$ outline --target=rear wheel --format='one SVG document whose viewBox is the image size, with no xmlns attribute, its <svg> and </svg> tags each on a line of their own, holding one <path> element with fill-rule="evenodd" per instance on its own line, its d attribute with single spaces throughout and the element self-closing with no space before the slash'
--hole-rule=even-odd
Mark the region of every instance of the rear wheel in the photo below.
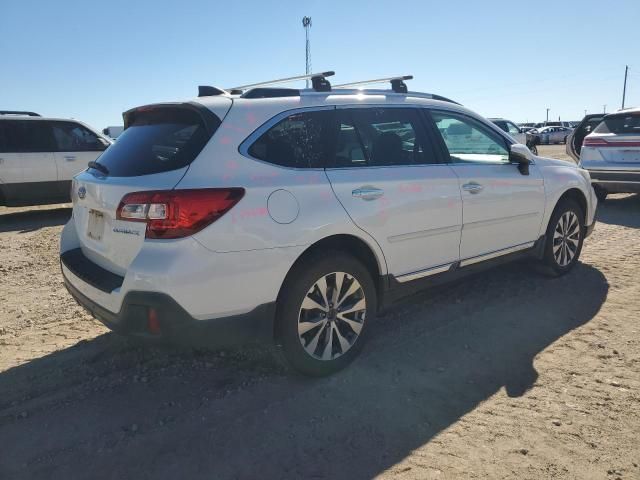
<svg viewBox="0 0 640 480">
<path fill-rule="evenodd" d="M 531 143 L 529 146 L 530 151 L 535 155 L 538 155 L 537 145 L 536 147 L 535 143 Z"/>
<path fill-rule="evenodd" d="M 582 249 L 584 234 L 584 214 L 578 204 L 574 200 L 567 199 L 561 201 L 557 206 L 552 216 L 547 229 L 543 261 L 549 273 L 555 276 L 563 275 L 569 272 L 578 261 Z"/>
<path fill-rule="evenodd" d="M 314 255 L 295 267 L 285 282 L 280 299 L 277 326 L 285 357 L 295 369 L 307 375 L 320 376 L 331 374 L 347 366 L 359 353 L 363 345 L 367 328 L 376 312 L 376 297 L 374 283 L 368 270 L 356 259 L 341 252 L 323 252 L 323 255 Z"/>
</svg>

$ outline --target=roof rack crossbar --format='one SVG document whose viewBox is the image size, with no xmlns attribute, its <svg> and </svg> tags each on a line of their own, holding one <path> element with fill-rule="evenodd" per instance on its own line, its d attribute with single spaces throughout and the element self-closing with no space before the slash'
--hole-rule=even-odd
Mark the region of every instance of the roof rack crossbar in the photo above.
<svg viewBox="0 0 640 480">
<path fill-rule="evenodd" d="M 311 74 L 289 77 L 262 82 L 240 86 L 227 89 L 226 90 L 234 93 L 234 91 L 243 91 L 251 88 L 277 84 L 303 80 L 311 79 L 313 85 L 316 90 L 325 91 L 320 89 L 329 87 L 329 91 L 331 86 L 327 80 L 326 82 L 326 77 L 335 75 L 335 71 L 326 71 Z M 316 88 L 317 86 L 321 88 Z"/>
<path fill-rule="evenodd" d="M 29 111 L 10 111 L 6 110 L 8 111 L 0 111 L 0 115 L 14 115 L 31 116 L 35 116 L 40 117 L 41 115 L 37 113 Z"/>
<path fill-rule="evenodd" d="M 391 82 L 392 90 L 397 93 L 407 93 L 408 91 L 406 84 L 405 85 L 404 80 L 409 80 L 413 79 L 413 75 L 405 75 L 399 76 L 382 78 L 346 83 L 333 86 L 337 88 L 348 87 L 362 85 Z"/>
</svg>

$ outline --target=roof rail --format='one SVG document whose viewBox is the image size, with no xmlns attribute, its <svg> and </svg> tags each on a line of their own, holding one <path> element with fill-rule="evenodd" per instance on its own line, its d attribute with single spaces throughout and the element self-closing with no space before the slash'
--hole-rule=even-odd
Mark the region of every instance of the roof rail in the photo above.
<svg viewBox="0 0 640 480">
<path fill-rule="evenodd" d="M 406 84 L 405 85 L 404 80 L 409 80 L 413 79 L 413 75 L 406 75 L 402 76 L 398 76 L 367 80 L 335 85 L 335 88 L 349 87 L 361 85 L 365 85 L 390 82 L 392 87 L 392 90 L 397 93 L 407 93 L 408 91 Z"/>
<path fill-rule="evenodd" d="M 233 94 L 241 94 L 246 90 L 251 88 L 290 82 L 301 80 L 311 79 L 313 89 L 317 91 L 331 91 L 331 85 L 325 78 L 336 74 L 334 71 L 326 71 L 322 72 L 297 76 L 283 78 L 235 87 L 226 90 Z"/>
<path fill-rule="evenodd" d="M 8 111 L 0 111 L 0 115 L 6 115 L 27 116 L 31 116 L 40 117 L 41 115 L 37 113 L 28 111 L 10 111 L 6 110 Z"/>
</svg>

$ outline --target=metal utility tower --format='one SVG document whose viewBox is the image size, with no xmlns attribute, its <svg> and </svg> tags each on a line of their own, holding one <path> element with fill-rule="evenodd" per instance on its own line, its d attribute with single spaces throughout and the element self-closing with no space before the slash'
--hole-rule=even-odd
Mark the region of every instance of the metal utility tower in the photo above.
<svg viewBox="0 0 640 480">
<path fill-rule="evenodd" d="M 306 42 L 306 68 L 305 72 L 307 75 L 311 73 L 311 62 L 310 41 L 309 37 L 310 33 L 310 29 L 312 25 L 311 17 L 304 16 L 302 20 L 302 24 L 305 30 Z M 309 88 L 309 81 L 307 78 L 306 83 L 306 87 Z"/>
</svg>

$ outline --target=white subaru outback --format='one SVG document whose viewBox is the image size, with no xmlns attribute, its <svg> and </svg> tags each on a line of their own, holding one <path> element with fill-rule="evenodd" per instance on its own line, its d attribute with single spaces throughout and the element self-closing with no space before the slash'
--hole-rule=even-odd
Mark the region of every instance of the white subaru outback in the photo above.
<svg viewBox="0 0 640 480">
<path fill-rule="evenodd" d="M 224 345 L 266 338 L 275 339 L 294 368 L 311 375 L 329 374 L 347 365 L 361 349 L 370 323 L 384 306 L 417 289 L 472 273 L 498 262 L 530 256 L 538 259 L 552 274 L 563 275 L 577 263 L 584 239 L 592 231 L 597 201 L 587 172 L 570 163 L 538 157 L 486 119 L 443 97 L 407 91 L 403 78 L 390 79 L 393 89 L 375 90 L 331 87 L 325 74 L 312 76 L 313 89 L 261 88 L 224 90 L 204 86 L 194 102 L 147 105 L 125 112 L 125 131 L 90 168 L 75 177 L 73 188 L 73 216 L 61 233 L 61 266 L 66 286 L 79 303 L 110 328 L 126 334 Z"/>
</svg>

